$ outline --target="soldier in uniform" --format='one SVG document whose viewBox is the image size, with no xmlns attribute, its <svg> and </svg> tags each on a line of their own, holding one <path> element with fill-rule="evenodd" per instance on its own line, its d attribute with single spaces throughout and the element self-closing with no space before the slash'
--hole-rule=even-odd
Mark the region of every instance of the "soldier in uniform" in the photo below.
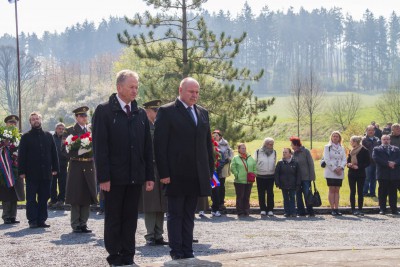
<svg viewBox="0 0 400 267">
<path fill-rule="evenodd" d="M 17 201 L 24 201 L 25 199 L 24 182 L 16 173 L 15 178 L 15 185 L 9 188 L 4 184 L 0 184 L 0 200 L 2 201 L 2 205 L 3 209 L 2 218 L 5 224 L 13 224 L 20 223 L 20 221 L 16 220 L 17 210 Z M 19 117 L 15 115 L 8 115 L 4 120 L 7 126 L 12 126 L 16 127 L 19 120 Z M 10 151 L 10 153 L 14 153 L 16 151 Z"/>
<path fill-rule="evenodd" d="M 88 233 L 93 232 L 87 227 L 87 223 L 90 213 L 90 204 L 97 204 L 97 199 L 95 173 L 94 163 L 93 159 L 92 152 L 85 153 L 81 155 L 78 155 L 78 151 L 67 151 L 64 143 L 63 148 L 64 153 L 70 158 L 69 162 L 66 186 L 66 196 L 65 203 L 71 205 L 71 226 L 74 233 Z M 87 126 L 87 113 L 89 109 L 86 105 L 73 110 L 76 120 L 76 125 L 67 128 L 64 133 L 64 138 L 66 138 L 70 135 L 75 136 L 80 136 L 90 131 Z"/>
<path fill-rule="evenodd" d="M 151 191 L 142 190 L 141 205 L 139 205 L 144 213 L 145 225 L 148 233 L 144 236 L 146 240 L 146 244 L 151 246 L 162 245 L 168 245 L 168 242 L 164 241 L 163 234 L 164 214 L 167 210 L 167 199 L 164 195 L 157 170 L 155 162 L 154 152 L 153 150 L 154 171 L 155 181 L 153 190 Z M 154 124 L 158 109 L 161 104 L 161 100 L 153 100 L 148 102 L 143 105 L 149 120 L 151 137 L 153 141 L 154 133 Z"/>
</svg>

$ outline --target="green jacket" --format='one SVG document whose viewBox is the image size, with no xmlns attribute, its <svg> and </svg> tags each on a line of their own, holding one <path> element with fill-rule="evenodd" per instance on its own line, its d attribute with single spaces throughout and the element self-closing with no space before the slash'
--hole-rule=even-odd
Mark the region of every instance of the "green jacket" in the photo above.
<svg viewBox="0 0 400 267">
<path fill-rule="evenodd" d="M 248 153 L 247 156 L 246 160 L 242 160 L 239 155 L 234 156 L 231 163 L 230 168 L 231 166 L 231 171 L 235 178 L 234 181 L 235 183 L 246 184 L 247 184 L 247 174 L 246 169 L 244 166 L 243 162 L 247 165 L 248 172 L 252 172 L 256 174 L 256 162 Z"/>
</svg>

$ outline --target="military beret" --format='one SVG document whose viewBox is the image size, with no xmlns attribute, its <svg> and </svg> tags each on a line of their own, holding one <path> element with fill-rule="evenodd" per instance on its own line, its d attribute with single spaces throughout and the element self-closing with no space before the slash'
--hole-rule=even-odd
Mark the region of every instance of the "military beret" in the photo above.
<svg viewBox="0 0 400 267">
<path fill-rule="evenodd" d="M 5 124 L 6 123 L 11 122 L 17 122 L 19 121 L 19 117 L 15 115 L 10 115 L 8 116 L 4 119 Z"/>
<path fill-rule="evenodd" d="M 87 111 L 90 109 L 86 106 L 82 106 L 82 107 L 77 108 L 71 112 L 75 113 L 76 116 L 82 114 L 83 114 L 87 115 Z"/>
<path fill-rule="evenodd" d="M 161 100 L 156 99 L 158 100 L 154 100 L 144 103 L 143 105 L 145 109 L 158 108 L 161 106 Z"/>
</svg>

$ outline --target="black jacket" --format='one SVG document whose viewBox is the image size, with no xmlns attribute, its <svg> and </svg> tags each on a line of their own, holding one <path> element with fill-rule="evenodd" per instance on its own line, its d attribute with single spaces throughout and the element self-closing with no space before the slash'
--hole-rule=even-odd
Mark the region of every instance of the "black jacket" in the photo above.
<svg viewBox="0 0 400 267">
<path fill-rule="evenodd" d="M 383 145 L 375 147 L 373 151 L 372 157 L 376 163 L 376 168 L 377 180 L 400 180 L 400 151 L 398 147 L 390 145 L 390 154 L 387 153 Z M 392 161 L 396 163 L 394 170 L 388 166 L 388 161 Z"/>
<path fill-rule="evenodd" d="M 64 144 L 63 143 L 63 138 L 62 136 L 58 136 L 55 132 L 53 135 L 53 138 L 56 146 L 59 162 L 60 168 L 62 167 L 66 167 L 68 164 L 68 157 L 65 156 L 62 152 L 62 148 Z"/>
<path fill-rule="evenodd" d="M 375 165 L 375 163 L 372 158 L 372 154 L 374 147 L 376 147 L 380 145 L 381 143 L 380 139 L 375 136 L 371 139 L 367 136 L 365 136 L 362 140 L 362 145 L 369 151 L 370 159 L 371 159 L 370 162 L 371 165 Z"/>
<path fill-rule="evenodd" d="M 146 113 L 143 108 L 138 108 L 136 101 L 131 102 L 131 109 L 132 115 L 129 119 L 126 113 L 121 107 L 115 94 L 111 94 L 108 102 L 98 105 L 93 116 L 92 125 L 93 150 L 94 154 L 98 183 L 111 181 L 111 184 L 125 185 L 130 184 L 142 184 L 146 181 L 154 181 L 152 146 L 149 124 Z"/>
<path fill-rule="evenodd" d="M 370 164 L 370 158 L 369 151 L 364 147 L 362 147 L 358 154 L 356 156 L 358 164 L 358 169 L 349 168 L 348 171 L 348 176 L 351 177 L 366 177 L 365 167 L 366 169 Z M 351 163 L 351 157 L 350 152 L 347 159 L 347 163 Z"/>
<path fill-rule="evenodd" d="M 186 108 L 178 98 L 176 101 L 165 105 L 159 109 L 155 122 L 155 128 L 154 139 L 156 162 L 160 178 L 170 177 L 170 184 L 166 185 L 166 196 L 181 196 L 185 195 L 196 196 L 209 196 L 211 192 L 210 180 L 214 170 L 214 160 L 213 147 L 211 141 L 211 136 L 208 112 L 203 108 L 198 105 L 193 105 L 197 116 L 197 126 L 194 122 Z"/>
<path fill-rule="evenodd" d="M 300 187 L 301 183 L 301 172 L 300 172 L 298 163 L 296 162 L 294 158 L 292 158 L 290 162 L 283 160 L 278 161 L 275 171 L 275 182 L 277 187 L 281 189 L 294 190 L 295 190 Z"/>
<path fill-rule="evenodd" d="M 48 132 L 45 132 L 41 129 L 32 129 L 21 137 L 18 153 L 18 165 L 19 175 L 25 174 L 27 180 L 52 179 L 52 172 L 59 172 L 59 165 L 57 151 L 52 135 Z"/>
</svg>

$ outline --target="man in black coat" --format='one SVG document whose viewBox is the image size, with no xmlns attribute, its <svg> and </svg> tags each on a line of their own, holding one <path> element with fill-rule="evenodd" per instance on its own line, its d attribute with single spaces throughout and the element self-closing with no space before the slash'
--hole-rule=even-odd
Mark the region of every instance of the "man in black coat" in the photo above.
<svg viewBox="0 0 400 267">
<path fill-rule="evenodd" d="M 156 161 L 161 183 L 165 184 L 166 194 L 168 198 L 168 214 L 167 225 L 170 250 L 171 259 L 194 258 L 192 246 L 195 212 L 198 196 L 209 196 L 211 192 L 210 180 L 214 169 L 214 159 L 208 112 L 200 106 L 196 105 L 199 95 L 199 83 L 194 79 L 189 77 L 182 80 L 179 87 L 179 96 L 175 101 L 165 105 L 160 108 L 156 118 L 154 140 Z"/>
<path fill-rule="evenodd" d="M 65 138 L 63 138 L 63 134 L 65 129 L 64 123 L 60 122 L 56 124 L 55 131 L 53 137 L 56 147 L 58 155 L 60 171 L 57 175 L 53 177 L 51 188 L 51 198 L 49 203 L 49 207 L 54 205 L 58 206 L 62 206 L 65 201 L 65 197 L 66 181 L 68 161 L 68 157 L 62 153 L 62 148 Z M 58 191 L 56 190 L 58 186 Z"/>
<path fill-rule="evenodd" d="M 129 265 L 134 263 L 133 258 L 135 251 L 135 236 L 138 214 L 138 204 L 143 184 L 146 183 L 146 191 L 152 191 L 154 184 L 152 143 L 149 124 L 146 113 L 143 109 L 138 107 L 135 99 L 138 93 L 139 78 L 137 73 L 129 70 L 122 70 L 117 75 L 117 94 L 112 94 L 107 102 L 99 105 L 94 112 L 92 127 L 93 145 L 96 169 L 97 179 L 100 184 L 100 189 L 104 191 L 105 203 L 105 216 L 104 237 L 105 247 L 109 255 L 106 259 L 110 265 Z"/>
<path fill-rule="evenodd" d="M 381 144 L 381 142 L 379 138 L 375 136 L 375 129 L 373 125 L 369 125 L 366 130 L 366 136 L 363 137 L 362 141 L 362 145 L 369 150 L 371 160 L 370 161 L 370 165 L 365 169 L 366 173 L 366 178 L 363 189 L 363 196 L 374 197 L 376 197 L 376 165 L 374 161 L 372 159 L 372 155 L 373 149 Z"/>
<path fill-rule="evenodd" d="M 387 198 L 389 195 L 389 204 L 393 215 L 398 215 L 399 213 L 397 209 L 397 187 L 400 181 L 400 148 L 390 145 L 390 135 L 383 135 L 381 139 L 382 145 L 374 148 L 372 155 L 377 167 L 377 178 L 379 182 L 378 194 L 380 210 L 380 214 L 386 214 L 386 208 Z"/>
<path fill-rule="evenodd" d="M 23 135 L 20 142 L 18 164 L 19 176 L 25 179 L 26 183 L 26 213 L 30 228 L 44 227 L 42 228 L 50 227 L 44 222 L 48 219 L 47 206 L 47 202 L 50 197 L 50 191 L 52 176 L 57 174 L 59 170 L 59 165 L 56 146 L 51 134 L 42 130 L 41 124 L 42 118 L 39 113 L 34 112 L 29 115 L 29 121 L 31 125 L 31 130 Z"/>
</svg>

